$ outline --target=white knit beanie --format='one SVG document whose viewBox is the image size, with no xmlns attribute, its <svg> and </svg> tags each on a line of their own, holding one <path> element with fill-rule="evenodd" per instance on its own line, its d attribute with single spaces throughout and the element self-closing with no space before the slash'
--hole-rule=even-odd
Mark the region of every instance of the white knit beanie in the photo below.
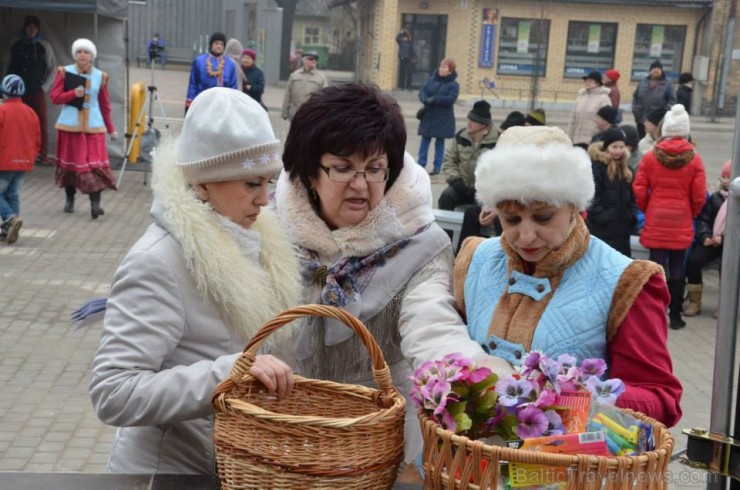
<svg viewBox="0 0 740 490">
<path fill-rule="evenodd" d="M 88 39 L 84 38 L 80 38 L 73 42 L 71 52 L 73 59 L 75 58 L 75 54 L 80 50 L 84 50 L 89 52 L 92 54 L 92 58 L 95 59 L 97 55 L 97 51 L 96 47 L 94 43 Z"/>
<path fill-rule="evenodd" d="M 661 131 L 661 135 L 665 137 L 680 137 L 687 138 L 690 133 L 690 120 L 689 115 L 682 104 L 674 104 L 664 117 Z"/>
<path fill-rule="evenodd" d="M 475 170 L 477 197 L 486 208 L 493 209 L 500 202 L 508 200 L 516 201 L 526 205 L 533 202 L 542 202 L 557 206 L 572 204 L 581 211 L 587 209 L 595 191 L 590 158 L 583 149 L 573 146 L 571 141 L 564 131 L 555 127 L 539 126 L 511 127 L 502 133 L 494 149 L 482 154 Z"/>
<path fill-rule="evenodd" d="M 279 149 L 279 142 L 275 137 L 267 112 L 253 99 L 239 90 L 222 87 L 214 87 L 199 94 L 194 100 L 187 113 L 177 147 L 177 161 L 189 182 L 193 184 L 245 179 L 277 172 L 283 167 Z"/>
</svg>

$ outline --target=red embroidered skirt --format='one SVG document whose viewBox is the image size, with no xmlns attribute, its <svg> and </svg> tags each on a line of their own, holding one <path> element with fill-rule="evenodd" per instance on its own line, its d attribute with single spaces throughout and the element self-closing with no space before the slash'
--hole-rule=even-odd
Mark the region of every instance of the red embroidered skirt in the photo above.
<svg viewBox="0 0 740 490">
<path fill-rule="evenodd" d="M 106 133 L 94 133 L 94 134 L 71 132 L 57 130 L 56 170 L 55 183 L 60 187 L 74 187 L 83 194 L 101 191 L 105 189 L 116 189 L 115 180 L 111 172 L 106 146 Z"/>
</svg>

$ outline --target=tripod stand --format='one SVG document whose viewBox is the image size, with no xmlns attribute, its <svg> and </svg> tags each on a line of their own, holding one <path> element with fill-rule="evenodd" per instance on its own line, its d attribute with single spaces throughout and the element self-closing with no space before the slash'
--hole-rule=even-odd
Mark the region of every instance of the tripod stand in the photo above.
<svg viewBox="0 0 740 490">
<path fill-rule="evenodd" d="M 132 148 L 137 140 L 141 140 L 145 134 L 151 137 L 155 140 L 154 147 L 158 142 L 158 131 L 153 128 L 154 121 L 153 114 L 153 109 L 154 101 L 157 101 L 162 116 L 164 120 L 165 128 L 169 133 L 169 125 L 167 116 L 155 83 L 155 64 L 160 55 L 159 50 L 150 50 L 150 83 L 147 87 L 147 92 L 136 120 L 136 122 L 132 133 L 126 133 L 126 138 L 130 138 L 126 151 L 124 160 L 115 186 L 120 187 L 126 166 L 130 159 Z M 146 130 L 140 133 L 140 129 L 143 123 L 145 114 L 148 114 L 146 125 Z M 148 170 L 144 171 L 144 186 L 147 182 Z"/>
</svg>

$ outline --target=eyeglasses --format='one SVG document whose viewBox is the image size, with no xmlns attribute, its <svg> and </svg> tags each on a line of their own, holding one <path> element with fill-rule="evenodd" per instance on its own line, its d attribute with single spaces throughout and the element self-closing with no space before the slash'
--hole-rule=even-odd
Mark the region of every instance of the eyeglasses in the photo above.
<svg viewBox="0 0 740 490">
<path fill-rule="evenodd" d="M 387 181 L 388 177 L 388 169 L 376 167 L 374 168 L 370 168 L 363 172 L 357 171 L 351 168 L 343 167 L 327 167 L 322 165 L 318 165 L 327 175 L 330 181 L 342 183 L 351 183 L 358 175 L 362 175 L 365 179 L 367 183 L 381 183 Z"/>
</svg>

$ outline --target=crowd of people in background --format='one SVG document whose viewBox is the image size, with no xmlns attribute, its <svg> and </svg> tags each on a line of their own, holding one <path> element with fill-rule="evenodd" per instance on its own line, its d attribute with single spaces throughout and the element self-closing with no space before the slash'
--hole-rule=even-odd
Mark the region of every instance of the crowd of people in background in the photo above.
<svg viewBox="0 0 740 490">
<path fill-rule="evenodd" d="M 674 376 L 667 344 L 668 328 L 679 329 L 702 310 L 702 267 L 722 254 L 731 163 L 723 165 L 718 190 L 707 197 L 704 163 L 691 136 L 692 76 L 684 72 L 675 91 L 658 59 L 632 94 L 634 125 L 624 124 L 618 70 L 590 71 L 577 94 L 566 131 L 547 125 L 546 110 L 510 111 L 498 126 L 487 100 L 473 102 L 464 128 L 456 129 L 454 108 L 460 93 L 456 61 L 446 56 L 419 88 L 418 160 L 407 152 L 406 124 L 398 102 L 375 86 L 358 83 L 331 85 L 318 67 L 319 53 L 306 50 L 288 81 L 279 115 L 291 125 L 281 154 L 264 101 L 265 75 L 258 66 L 259 52 L 216 31 L 209 38 L 208 51 L 193 59 L 185 99 L 185 120 L 177 145 L 159 155 L 155 171 L 153 222 L 118 268 L 108 303 L 103 335 L 94 360 L 90 395 L 100 419 L 119 428 L 109 468 L 117 472 L 213 473 L 210 393 L 259 326 L 281 310 L 300 303 L 316 302 L 344 308 L 360 318 L 379 342 L 396 385 L 409 394 L 411 370 L 425 361 L 459 350 L 502 374 L 512 371 L 526 350 L 611 359 L 611 374 L 625 380 L 628 392 L 619 403 L 674 425 L 680 417 L 681 384 Z M 101 192 L 115 189 L 105 138 L 116 139 L 106 73 L 96 68 L 97 46 L 87 38 L 76 39 L 71 45 L 72 64 L 57 67 L 51 47 L 39 37 L 40 20 L 28 15 L 1 88 L 5 100 L 0 109 L 0 241 L 16 243 L 21 228 L 20 193 L 25 174 L 46 157 L 44 93 L 58 106 L 55 184 L 65 189 L 64 213 L 74 213 L 76 193 L 88 194 L 92 220 L 102 215 Z M 293 337 L 256 358 L 252 373 L 281 398 L 290 394 L 293 372 L 334 381 L 373 384 L 371 365 L 360 357 L 361 341 L 349 330 L 331 322 L 306 320 Z M 461 241 L 453 244 L 435 221 L 430 177 L 442 174 L 446 185 L 439 198 L 438 209 L 464 212 Z M 411 89 L 415 56 L 409 31 L 397 35 L 400 89 Z M 410 467 L 421 448 L 421 435 L 412 410 L 408 412 L 404 464 Z M 164 62 L 165 42 L 155 33 L 147 47 L 150 63 Z M 633 235 L 649 250 L 650 261 L 631 260 Z M 578 340 L 556 345 L 551 334 L 556 330 Z M 271 178 L 281 171 L 272 203 L 268 195 Z M 182 383 L 192 387 L 191 398 L 182 398 Z M 427 170 L 431 140 L 435 140 L 432 166 Z M 597 294 L 581 294 L 586 286 Z"/>
</svg>

